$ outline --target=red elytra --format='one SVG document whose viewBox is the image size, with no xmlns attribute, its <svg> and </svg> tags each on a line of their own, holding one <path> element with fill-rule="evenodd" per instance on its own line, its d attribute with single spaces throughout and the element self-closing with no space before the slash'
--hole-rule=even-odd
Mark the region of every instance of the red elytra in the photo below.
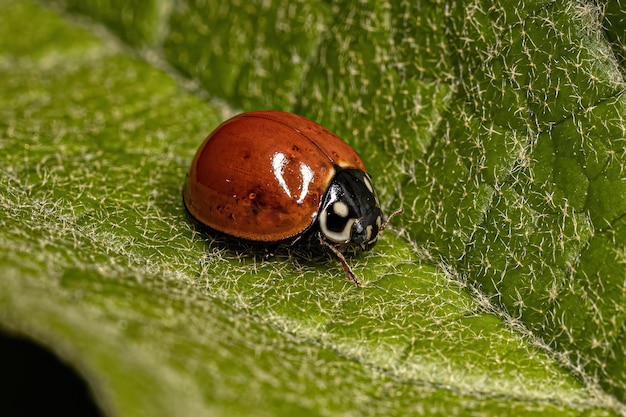
<svg viewBox="0 0 626 417">
<path fill-rule="evenodd" d="M 183 192 L 185 206 L 191 215 L 201 224 L 234 237 L 260 243 L 281 243 L 295 240 L 318 224 L 318 237 L 321 244 L 331 249 L 341 262 L 349 278 L 359 284 L 341 253 L 348 246 L 358 245 L 362 250 L 368 250 L 375 244 L 379 233 L 390 220 L 384 221 L 370 178 L 359 155 L 338 136 L 309 119 L 295 114 L 278 111 L 255 111 L 238 115 L 224 122 L 209 135 L 198 150 L 193 160 Z"/>
</svg>

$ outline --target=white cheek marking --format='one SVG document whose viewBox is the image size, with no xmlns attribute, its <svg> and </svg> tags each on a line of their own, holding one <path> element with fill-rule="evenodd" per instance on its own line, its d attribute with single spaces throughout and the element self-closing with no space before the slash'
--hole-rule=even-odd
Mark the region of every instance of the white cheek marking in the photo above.
<svg viewBox="0 0 626 417">
<path fill-rule="evenodd" d="M 350 241 L 351 237 L 352 226 L 357 219 L 350 219 L 346 222 L 346 226 L 344 228 L 341 232 L 336 232 L 332 231 L 327 228 L 327 210 L 322 210 L 320 214 L 319 221 L 320 230 L 325 237 L 332 241 L 336 243 L 347 243 Z"/>
<path fill-rule="evenodd" d="M 382 220 L 380 216 L 378 216 L 376 220 L 376 223 L 379 229 L 381 228 L 382 224 Z"/>
<path fill-rule="evenodd" d="M 363 177 L 363 181 L 366 186 L 371 193 L 374 194 L 374 190 L 369 177 L 370 176 L 366 175 Z"/>
<path fill-rule="evenodd" d="M 366 241 L 370 241 L 373 229 L 373 227 L 372 225 L 368 225 L 366 228 Z"/>
<path fill-rule="evenodd" d="M 364 177 L 364 181 L 363 181 L 365 185 L 371 193 L 373 195 L 376 206 L 380 206 L 380 204 L 377 196 L 374 190 L 373 186 L 371 182 L 371 178 L 368 173 Z"/>
<path fill-rule="evenodd" d="M 347 218 L 349 214 L 349 209 L 346 203 L 339 201 L 338 201 L 332 204 L 333 211 L 336 215 L 342 218 Z"/>
</svg>

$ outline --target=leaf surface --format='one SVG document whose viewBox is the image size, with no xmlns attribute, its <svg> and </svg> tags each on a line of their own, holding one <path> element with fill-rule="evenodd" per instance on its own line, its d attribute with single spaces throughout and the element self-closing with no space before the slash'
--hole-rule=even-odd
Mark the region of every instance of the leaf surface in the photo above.
<svg viewBox="0 0 626 417">
<path fill-rule="evenodd" d="M 598 9 L 584 3 L 530 2 L 511 5 L 476 1 L 454 9 L 432 2 L 363 5 L 351 2 L 281 2 L 217 6 L 194 1 L 163 5 L 158 2 L 67 2 L 62 5 L 107 24 L 111 33 L 92 20 L 27 1 L 0 1 L 0 191 L 0 326 L 44 345 L 83 374 L 106 415 L 534 415 L 619 415 L 624 413 L 624 263 L 625 241 L 624 110 L 622 66 Z M 192 156 L 205 135 L 241 106 L 247 109 L 270 107 L 297 110 L 342 135 L 360 152 L 374 178 L 387 213 L 401 205 L 406 213 L 384 235 L 374 251 L 349 259 L 365 286 L 354 288 L 331 258 L 310 255 L 306 247 L 284 248 L 267 260 L 259 251 L 195 232 L 181 203 L 181 189 Z M 617 29 L 619 10 L 606 15 Z"/>
</svg>

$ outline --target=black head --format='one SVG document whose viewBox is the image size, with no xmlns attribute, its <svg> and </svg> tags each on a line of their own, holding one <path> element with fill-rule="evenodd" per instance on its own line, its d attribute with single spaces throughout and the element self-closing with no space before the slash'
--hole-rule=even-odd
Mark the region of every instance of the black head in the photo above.
<svg viewBox="0 0 626 417">
<path fill-rule="evenodd" d="M 337 172 L 323 198 L 318 217 L 320 231 L 323 238 L 333 243 L 359 246 L 363 250 L 370 250 L 375 244 L 384 220 L 371 180 L 368 174 L 356 169 L 344 169 L 337 167 Z"/>
</svg>

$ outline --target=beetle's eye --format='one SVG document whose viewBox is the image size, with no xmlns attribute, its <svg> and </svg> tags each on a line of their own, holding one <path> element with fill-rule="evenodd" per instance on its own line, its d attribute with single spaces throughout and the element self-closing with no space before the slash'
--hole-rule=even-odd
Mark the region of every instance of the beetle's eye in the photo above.
<svg viewBox="0 0 626 417">
<path fill-rule="evenodd" d="M 369 240 L 369 235 L 371 235 L 372 227 L 371 225 L 365 225 L 362 220 L 358 220 L 352 225 L 351 242 L 358 245 L 362 245 Z"/>
<path fill-rule="evenodd" d="M 365 217 L 357 220 L 352 227 L 352 231 L 351 242 L 360 246 L 364 250 L 369 250 L 374 246 L 378 238 L 382 220 L 382 212 L 378 209 L 374 210 Z"/>
</svg>

